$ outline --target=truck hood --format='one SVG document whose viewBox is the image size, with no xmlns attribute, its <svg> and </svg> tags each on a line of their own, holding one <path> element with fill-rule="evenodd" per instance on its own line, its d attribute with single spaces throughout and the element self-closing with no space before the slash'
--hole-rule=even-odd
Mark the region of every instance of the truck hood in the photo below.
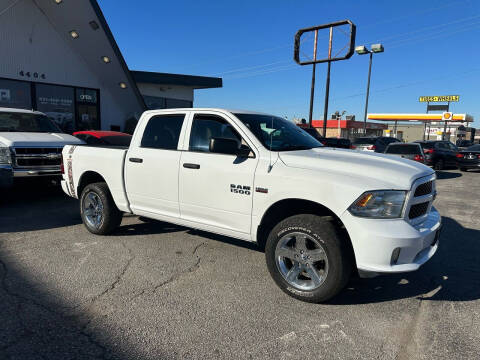
<svg viewBox="0 0 480 360">
<path fill-rule="evenodd" d="M 83 141 L 73 136 L 62 133 L 46 133 L 24 132 L 0 132 L 0 143 L 10 147 L 20 146 L 21 147 L 26 147 L 30 146 L 35 147 L 41 147 L 43 146 L 47 147 L 62 146 L 70 144 L 83 144 Z"/>
<path fill-rule="evenodd" d="M 286 165 L 290 167 L 314 170 L 319 171 L 323 173 L 340 174 L 351 177 L 353 181 L 369 178 L 376 184 L 380 183 L 388 189 L 410 190 L 412 184 L 416 179 L 433 174 L 433 170 L 422 164 L 414 161 L 392 156 L 376 153 L 323 147 L 307 150 L 284 152 L 279 153 L 280 158 Z"/>
</svg>

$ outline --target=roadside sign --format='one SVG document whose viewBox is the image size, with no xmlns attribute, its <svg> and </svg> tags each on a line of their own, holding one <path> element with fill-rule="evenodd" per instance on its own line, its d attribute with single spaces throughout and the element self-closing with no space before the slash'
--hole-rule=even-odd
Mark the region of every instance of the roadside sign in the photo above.
<svg viewBox="0 0 480 360">
<path fill-rule="evenodd" d="M 459 95 L 443 95 L 441 96 L 420 96 L 419 98 L 419 102 L 458 102 L 460 97 Z"/>
<path fill-rule="evenodd" d="M 444 112 L 442 115 L 442 121 L 448 121 L 452 120 L 453 116 L 453 113 L 451 112 Z"/>
</svg>

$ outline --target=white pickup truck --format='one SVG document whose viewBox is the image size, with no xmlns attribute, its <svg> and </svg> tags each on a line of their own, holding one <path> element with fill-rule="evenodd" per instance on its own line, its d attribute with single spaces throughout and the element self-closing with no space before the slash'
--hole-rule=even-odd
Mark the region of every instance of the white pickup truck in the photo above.
<svg viewBox="0 0 480 360">
<path fill-rule="evenodd" d="M 15 179 L 33 179 L 46 178 L 59 180 L 61 176 L 61 153 L 65 144 L 83 144 L 84 142 L 70 135 L 62 133 L 60 129 L 43 113 L 29 110 L 0 107 L 0 189 L 13 185 Z"/>
<path fill-rule="evenodd" d="M 80 199 L 81 216 L 87 229 L 94 234 L 109 234 L 121 223 L 122 213 L 134 214 L 258 243 L 265 248 L 267 266 L 277 285 L 288 294 L 304 301 L 323 302 L 336 295 L 346 284 L 354 270 L 365 276 L 380 273 L 392 273 L 414 271 L 432 257 L 437 250 L 442 218 L 432 205 L 436 194 L 434 172 L 422 164 L 386 155 L 323 147 L 318 141 L 290 121 L 262 113 L 216 109 L 173 109 L 146 111 L 140 119 L 128 149 L 81 146 L 64 146 L 63 157 L 65 171 L 62 186 L 67 195 Z"/>
</svg>

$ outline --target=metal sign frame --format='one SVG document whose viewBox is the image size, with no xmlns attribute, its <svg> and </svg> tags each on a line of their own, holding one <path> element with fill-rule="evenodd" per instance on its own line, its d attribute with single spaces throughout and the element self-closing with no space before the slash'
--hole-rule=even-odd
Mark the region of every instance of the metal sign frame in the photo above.
<svg viewBox="0 0 480 360">
<path fill-rule="evenodd" d="M 307 65 L 328 62 L 344 60 L 348 59 L 354 54 L 355 42 L 356 30 L 356 26 L 349 20 L 343 20 L 335 22 L 312 27 L 302 29 L 298 30 L 295 35 L 294 48 L 294 60 L 300 65 Z M 331 58 L 321 59 L 315 59 L 311 61 L 300 61 L 300 39 L 303 34 L 309 32 L 314 31 L 318 34 L 318 30 L 336 27 L 344 25 L 350 25 L 350 40 L 347 54 L 342 57 Z"/>
</svg>

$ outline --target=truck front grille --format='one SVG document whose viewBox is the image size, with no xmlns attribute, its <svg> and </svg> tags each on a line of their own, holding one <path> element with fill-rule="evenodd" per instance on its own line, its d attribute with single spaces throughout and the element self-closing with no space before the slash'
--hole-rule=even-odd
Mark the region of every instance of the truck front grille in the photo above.
<svg viewBox="0 0 480 360">
<path fill-rule="evenodd" d="M 423 196 L 428 194 L 432 193 L 433 185 L 433 181 L 429 181 L 427 182 L 422 184 L 417 187 L 414 194 L 415 197 Z"/>
<path fill-rule="evenodd" d="M 409 219 L 412 219 L 417 218 L 425 214 L 426 214 L 427 211 L 429 206 L 429 202 L 423 202 L 425 203 L 416 204 L 411 206 L 410 208 L 409 215 Z"/>
<path fill-rule="evenodd" d="M 53 167 L 60 166 L 63 147 L 40 147 L 36 148 L 28 147 L 17 147 L 13 149 L 14 155 L 14 166 L 21 168 Z"/>
</svg>

